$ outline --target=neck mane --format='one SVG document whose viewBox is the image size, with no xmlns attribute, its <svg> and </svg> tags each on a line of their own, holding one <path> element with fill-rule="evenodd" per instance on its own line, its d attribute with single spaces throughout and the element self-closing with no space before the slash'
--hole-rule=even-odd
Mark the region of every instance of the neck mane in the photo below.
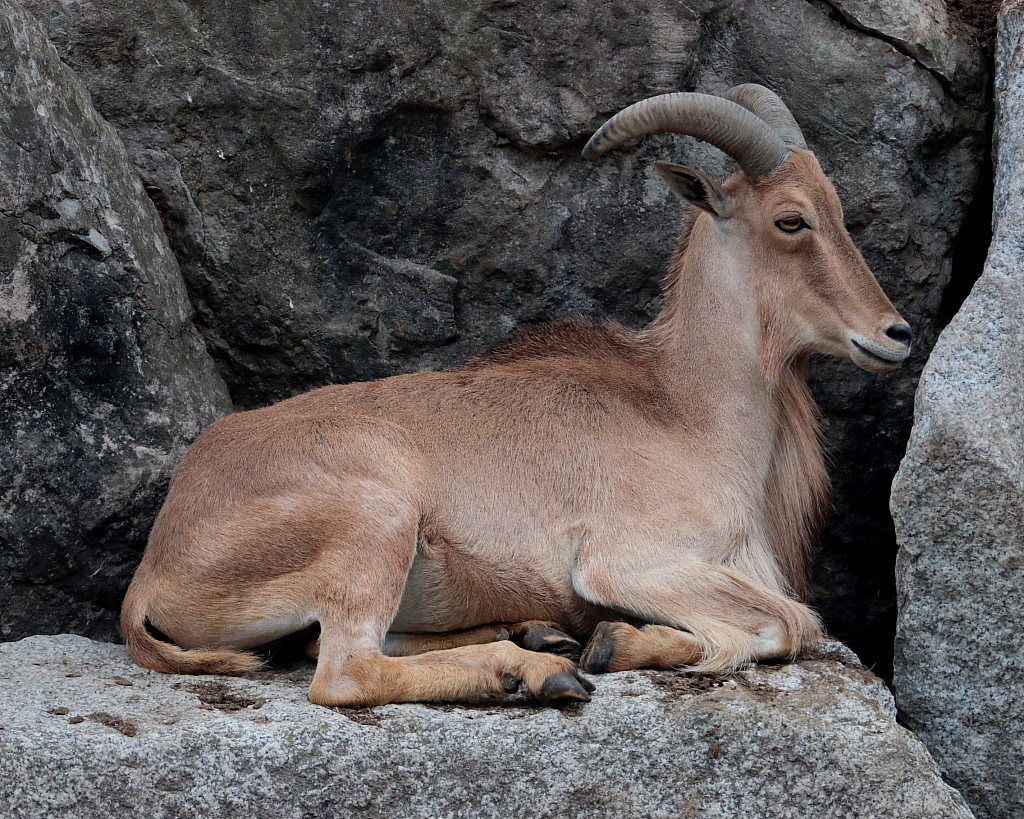
<svg viewBox="0 0 1024 819">
<path fill-rule="evenodd" d="M 791 593 L 803 598 L 808 593 L 811 550 L 823 520 L 829 493 L 829 481 L 824 465 L 816 407 L 806 381 L 807 350 L 801 348 L 773 303 L 769 285 L 759 279 L 755 264 L 717 230 L 708 216 L 700 216 L 688 223 L 665 282 L 663 311 L 640 335 L 641 343 L 658 350 L 665 387 L 708 420 L 725 451 L 750 474 L 739 477 L 748 497 L 750 530 L 743 535 L 734 555 L 726 556 L 727 563 L 763 563 L 765 545 L 774 561 L 773 574 L 779 575 Z"/>
</svg>

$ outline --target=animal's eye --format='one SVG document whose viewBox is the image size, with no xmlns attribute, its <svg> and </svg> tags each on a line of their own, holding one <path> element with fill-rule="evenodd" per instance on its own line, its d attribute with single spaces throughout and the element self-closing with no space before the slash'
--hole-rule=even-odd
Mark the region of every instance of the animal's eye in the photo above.
<svg viewBox="0 0 1024 819">
<path fill-rule="evenodd" d="M 780 230 L 787 233 L 794 233 L 808 226 L 801 216 L 787 216 L 775 222 L 776 227 Z"/>
</svg>

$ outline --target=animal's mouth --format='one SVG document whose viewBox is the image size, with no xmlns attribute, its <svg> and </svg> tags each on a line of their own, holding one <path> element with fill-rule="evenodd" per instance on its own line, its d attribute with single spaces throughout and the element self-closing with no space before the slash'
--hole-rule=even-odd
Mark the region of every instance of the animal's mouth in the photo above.
<svg viewBox="0 0 1024 819">
<path fill-rule="evenodd" d="M 870 349 L 852 337 L 850 342 L 861 352 L 870 358 L 886 364 L 897 366 L 901 364 L 908 355 L 905 353 L 889 353 L 883 354 L 874 350 Z"/>
<path fill-rule="evenodd" d="M 851 357 L 855 364 L 870 372 L 880 373 L 889 373 L 900 367 L 909 355 L 910 349 L 908 345 L 899 350 L 894 350 L 871 340 L 867 338 L 850 337 L 849 341 Z"/>
</svg>

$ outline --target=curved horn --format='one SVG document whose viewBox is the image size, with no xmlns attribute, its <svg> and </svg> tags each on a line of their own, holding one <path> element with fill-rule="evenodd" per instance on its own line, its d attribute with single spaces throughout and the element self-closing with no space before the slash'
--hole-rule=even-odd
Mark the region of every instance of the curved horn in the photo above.
<svg viewBox="0 0 1024 819">
<path fill-rule="evenodd" d="M 583 151 L 584 158 L 593 158 L 625 142 L 646 134 L 673 132 L 694 136 L 720 149 L 736 160 L 751 179 L 755 179 L 779 167 L 790 153 L 782 139 L 760 118 L 736 103 L 719 97 L 696 93 L 671 93 L 645 99 L 624 109 L 607 121 L 589 140 Z"/>
<path fill-rule="evenodd" d="M 721 97 L 735 102 L 764 120 L 782 139 L 788 145 L 807 150 L 807 144 L 799 126 L 783 100 L 774 92 L 760 84 L 748 83 L 735 86 Z"/>
</svg>

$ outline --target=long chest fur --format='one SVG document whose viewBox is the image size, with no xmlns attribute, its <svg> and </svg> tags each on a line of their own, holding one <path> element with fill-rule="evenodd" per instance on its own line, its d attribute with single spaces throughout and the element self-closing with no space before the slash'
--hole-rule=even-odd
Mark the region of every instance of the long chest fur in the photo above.
<svg viewBox="0 0 1024 819">
<path fill-rule="evenodd" d="M 807 596 L 812 548 L 820 529 L 829 500 L 830 484 L 824 462 L 817 420 L 817 409 L 801 372 L 788 372 L 780 379 L 775 396 L 779 425 L 765 489 L 764 505 L 768 530 L 767 535 L 772 553 L 788 583 L 790 592 L 801 598 Z"/>
</svg>

